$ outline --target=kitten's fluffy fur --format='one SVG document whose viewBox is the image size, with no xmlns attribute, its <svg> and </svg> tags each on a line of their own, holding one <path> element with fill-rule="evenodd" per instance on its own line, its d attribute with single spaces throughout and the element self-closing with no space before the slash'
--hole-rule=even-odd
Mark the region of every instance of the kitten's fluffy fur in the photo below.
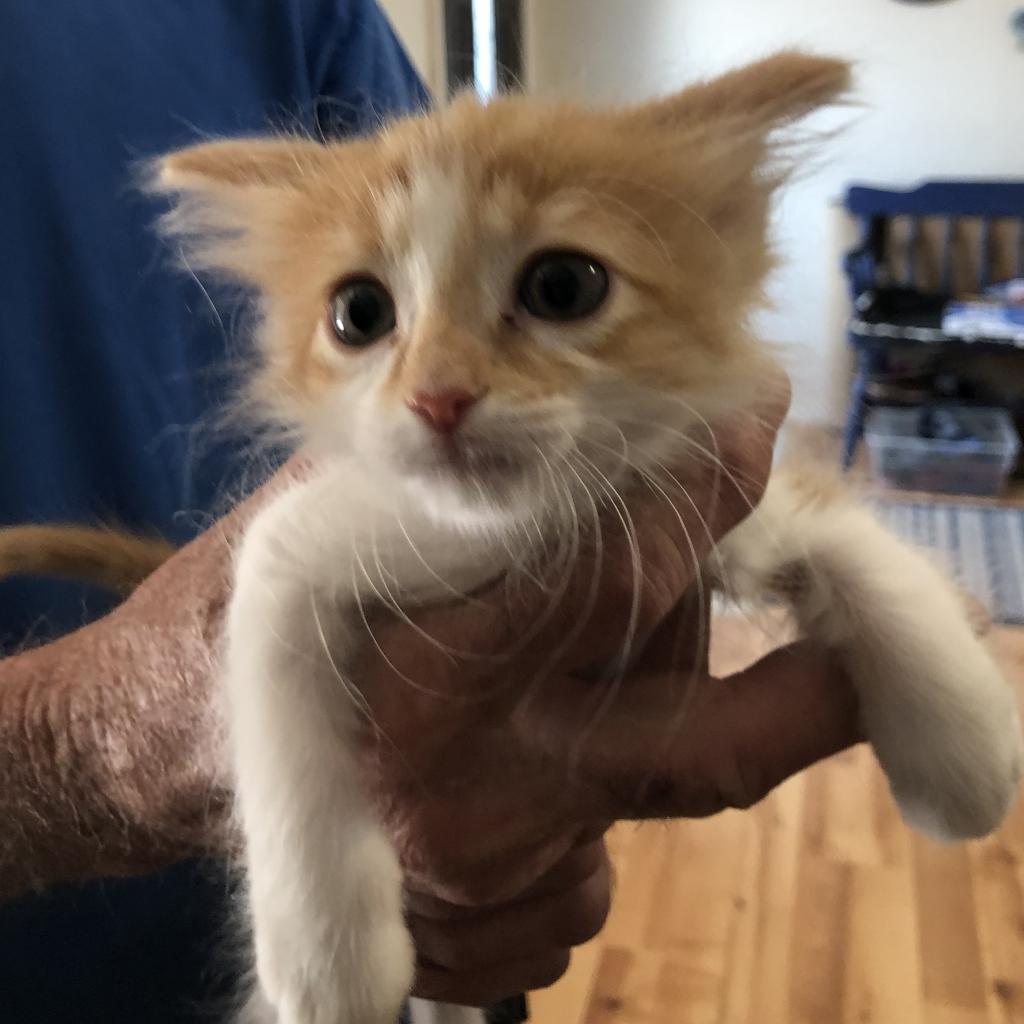
<svg viewBox="0 0 1024 1024">
<path fill-rule="evenodd" d="M 400 867 L 362 787 L 352 738 L 362 723 L 344 678 L 353 648 L 365 640 L 357 602 L 399 590 L 407 603 L 470 587 L 507 569 L 510 549 L 539 525 L 551 535 L 567 527 L 569 504 L 629 483 L 631 473 L 699 456 L 704 423 L 750 404 L 769 358 L 747 326 L 772 260 L 766 238 L 771 194 L 783 178 L 772 132 L 844 92 L 849 69 L 840 62 L 787 53 L 646 106 L 600 112 L 509 97 L 484 106 L 467 97 L 430 116 L 397 122 L 373 139 L 328 145 L 292 140 L 215 142 L 170 155 L 159 168 L 159 186 L 177 198 L 168 226 L 187 239 L 193 260 L 258 288 L 262 303 L 262 361 L 255 389 L 265 408 L 320 454 L 321 472 L 282 495 L 252 523 L 240 552 L 227 632 L 226 693 L 240 817 L 244 830 L 259 991 L 249 1012 L 285 1024 L 393 1024 L 412 979 L 413 952 L 402 918 Z M 792 604 L 806 634 L 837 652 L 859 692 L 865 727 L 907 820 L 933 834 L 953 838 L 979 836 L 998 826 L 1016 792 L 1022 747 L 1014 699 L 944 579 L 843 496 L 777 476 L 756 513 L 720 545 L 720 581 L 744 598 L 776 593 Z M 604 306 L 585 320 L 559 326 L 529 317 L 516 303 L 517 276 L 532 254 L 553 248 L 585 251 L 609 268 L 612 289 Z M 341 348 L 324 314 L 337 281 L 352 273 L 373 274 L 396 299 L 397 325 L 392 336 L 362 350 Z M 465 460 L 453 467 L 439 439 L 406 405 L 413 392 L 448 388 L 483 394 L 456 435 Z"/>
</svg>

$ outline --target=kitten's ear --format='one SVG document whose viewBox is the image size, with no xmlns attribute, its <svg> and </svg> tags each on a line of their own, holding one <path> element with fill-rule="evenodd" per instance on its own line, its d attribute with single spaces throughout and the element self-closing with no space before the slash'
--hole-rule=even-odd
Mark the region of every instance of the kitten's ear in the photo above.
<svg viewBox="0 0 1024 1024">
<path fill-rule="evenodd" d="M 198 144 L 172 153 L 157 162 L 154 185 L 159 190 L 170 192 L 183 192 L 241 187 L 287 188 L 300 186 L 304 178 L 321 166 L 326 150 L 324 146 L 308 140 L 283 139 L 237 139 Z"/>
<path fill-rule="evenodd" d="M 784 51 L 714 79 L 696 84 L 674 95 L 653 101 L 640 108 L 640 115 L 665 129 L 730 126 L 739 131 L 771 132 L 841 98 L 851 87 L 852 73 L 849 62 L 795 51 Z"/>
<path fill-rule="evenodd" d="M 282 242 L 287 236 L 287 225 L 303 185 L 327 165 L 329 149 L 309 140 L 279 139 L 225 140 L 191 146 L 160 159 L 150 167 L 149 191 L 169 198 L 172 206 L 159 222 L 162 233 L 175 243 L 187 268 L 211 271 L 245 283 L 264 287 L 279 274 L 282 260 L 286 259 Z"/>
<path fill-rule="evenodd" d="M 851 85 L 851 68 L 847 62 L 791 51 L 783 52 L 632 110 L 631 121 L 650 142 L 648 156 L 667 163 L 689 208 L 712 230 L 732 259 L 720 273 L 733 273 L 737 289 L 758 287 L 771 266 L 769 232 L 772 196 L 794 171 L 806 165 L 807 142 L 777 133 L 815 110 L 839 100 Z"/>
</svg>

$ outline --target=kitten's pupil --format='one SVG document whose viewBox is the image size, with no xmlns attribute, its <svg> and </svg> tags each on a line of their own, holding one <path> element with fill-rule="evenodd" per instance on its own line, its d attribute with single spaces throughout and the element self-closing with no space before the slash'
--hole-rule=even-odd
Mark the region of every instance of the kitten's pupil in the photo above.
<svg viewBox="0 0 1024 1024">
<path fill-rule="evenodd" d="M 537 257 L 524 274 L 520 288 L 520 303 L 529 314 L 540 319 L 552 321 L 569 321 L 587 316 L 600 307 L 608 293 L 608 273 L 598 261 L 582 253 L 566 252 L 550 252 Z"/>
<path fill-rule="evenodd" d="M 542 268 L 539 274 L 539 287 L 546 303 L 554 309 L 570 309 L 576 304 L 581 288 L 580 282 L 573 270 L 563 264 L 557 264 Z"/>
<path fill-rule="evenodd" d="M 378 296 L 369 290 L 360 290 L 350 301 L 348 312 L 351 323 L 359 330 L 365 332 L 371 331 L 380 318 L 381 306 Z"/>
<path fill-rule="evenodd" d="M 395 312 L 393 300 L 385 287 L 377 281 L 370 278 L 348 282 L 340 287 L 331 300 L 331 323 L 337 337 L 345 346 L 358 347 L 368 345 L 391 332 L 395 326 Z"/>
</svg>

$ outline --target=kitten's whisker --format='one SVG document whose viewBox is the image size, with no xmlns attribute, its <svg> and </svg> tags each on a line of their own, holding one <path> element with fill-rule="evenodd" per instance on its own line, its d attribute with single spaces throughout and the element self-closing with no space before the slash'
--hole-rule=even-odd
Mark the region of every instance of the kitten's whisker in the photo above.
<svg viewBox="0 0 1024 1024">
<path fill-rule="evenodd" d="M 510 658 L 525 649 L 536 637 L 557 611 L 571 579 L 569 572 L 555 573 L 549 571 L 549 575 L 556 577 L 558 581 L 544 610 L 532 620 L 528 628 L 520 634 L 516 642 L 506 654 Z M 564 564 L 575 563 L 578 555 L 580 539 L 577 513 L 567 486 L 560 484 L 560 479 L 546 455 L 538 447 L 537 454 L 550 472 L 553 485 L 559 493 L 565 496 L 576 522 L 569 548 Z M 574 639 L 574 630 L 570 632 L 548 657 L 524 688 L 524 703 L 528 702 L 535 687 L 555 664 Z M 489 695 L 516 684 L 517 679 L 491 688 L 487 691 Z M 519 582 L 512 573 L 508 578 L 509 584 Z M 589 616 L 589 608 L 584 615 Z"/>
<path fill-rule="evenodd" d="M 675 205 L 696 220 L 702 227 L 706 229 L 723 250 L 731 257 L 735 258 L 734 252 L 721 235 L 704 216 L 699 213 L 679 196 L 658 187 L 649 182 L 638 179 L 626 179 L 619 177 L 605 175 L 600 180 L 606 181 L 610 183 L 626 183 L 632 186 L 642 187 Z"/>
<path fill-rule="evenodd" d="M 401 516 L 396 514 L 396 522 L 410 550 L 414 556 L 437 584 L 452 597 L 468 605 L 483 606 L 485 603 L 453 586 L 439 574 L 425 558 L 409 533 Z"/>
<path fill-rule="evenodd" d="M 688 526 L 675 503 L 653 475 L 633 460 L 608 446 L 589 438 L 585 442 L 594 444 L 615 455 L 620 455 L 627 466 L 639 475 L 650 488 L 656 491 L 670 508 L 676 517 L 689 551 L 693 572 L 693 581 L 697 588 L 699 627 L 698 644 L 703 645 L 708 642 L 707 628 L 710 612 L 709 592 L 704 577 L 704 563 L 698 554 Z M 707 522 L 693 498 L 681 483 L 669 473 L 673 482 L 690 506 L 703 528 L 709 544 L 708 557 L 717 558 L 716 543 Z M 700 663 L 695 661 L 690 683 L 691 687 L 696 684 Z M 623 432 L 618 430 L 625 445 L 630 443 Z M 673 654 L 673 661 L 678 658 L 677 646 Z"/>
<path fill-rule="evenodd" d="M 386 569 L 381 561 L 375 528 L 371 525 L 371 549 L 374 560 L 374 566 L 379 576 L 384 593 L 374 580 L 367 576 L 367 581 L 374 591 L 379 601 L 404 623 L 423 639 L 453 662 L 459 660 L 479 662 L 493 660 L 494 656 L 481 654 L 448 645 L 431 634 L 413 620 L 401 605 L 400 598 L 393 594 L 387 580 L 398 581 L 394 573 Z M 462 599 L 466 596 L 460 593 L 458 598 Z M 478 606 L 484 604 L 477 599 Z"/>
<path fill-rule="evenodd" d="M 373 729 L 375 734 L 386 742 L 402 763 L 410 770 L 409 775 L 421 782 L 411 762 L 399 746 L 382 726 L 374 714 L 371 706 L 359 687 L 342 672 L 335 659 L 325 632 L 316 599 L 315 591 L 311 588 L 309 592 L 311 611 L 318 637 L 332 674 L 357 711 Z M 358 591 L 354 591 L 361 610 L 361 601 Z"/>
<path fill-rule="evenodd" d="M 352 571 L 352 588 L 358 612 L 367 634 L 376 650 L 394 674 L 416 691 L 430 697 L 451 701 L 452 695 L 433 690 L 418 683 L 397 667 L 380 643 L 369 621 L 355 573 L 357 567 L 367 584 L 373 589 L 382 603 L 386 604 L 358 551 L 354 549 L 354 563 Z"/>
<path fill-rule="evenodd" d="M 353 682 L 347 679 L 338 666 L 330 647 L 318 608 L 315 591 L 310 587 L 309 595 L 312 617 L 321 646 L 332 674 L 342 688 L 344 692 L 358 712 L 382 735 L 386 735 L 375 720 L 372 709 L 364 695 Z"/>
<path fill-rule="evenodd" d="M 448 657 L 449 660 L 454 661 L 458 652 L 451 650 L 442 642 L 425 631 L 415 623 L 401 605 L 400 600 L 391 590 L 388 581 L 389 576 L 398 585 L 398 581 L 393 572 L 386 570 L 381 560 L 375 524 L 371 524 L 370 537 L 371 554 L 380 584 L 367 574 L 367 582 L 372 588 L 379 601 L 397 617 L 425 640 Z M 356 555 L 363 567 L 362 559 L 357 550 Z"/>
<path fill-rule="evenodd" d="M 635 441 L 630 441 L 631 447 L 653 467 L 657 467 L 683 495 L 701 522 L 710 546 L 709 557 L 714 560 L 716 576 L 727 586 L 729 582 L 725 564 L 718 550 L 718 540 L 712 535 L 707 516 L 714 517 L 720 497 L 719 482 L 724 466 L 720 459 L 698 444 L 700 458 L 714 466 L 716 472 L 713 484 L 711 505 L 705 516 L 696 504 L 689 491 L 667 466 L 652 454 L 646 447 Z M 692 447 L 696 442 L 685 433 L 657 422 L 644 419 L 621 417 L 618 422 L 635 424 L 664 431 L 676 437 L 684 444 Z M 777 538 L 759 516 L 754 518 L 769 544 L 777 545 Z M 733 483 L 747 507 L 753 511 L 754 507 L 746 493 L 734 479 Z M 651 471 L 639 465 L 634 461 L 626 459 L 629 468 L 642 475 L 646 475 Z M 592 415 L 594 422 L 605 422 L 621 434 L 621 428 L 607 417 Z M 586 443 L 601 444 L 589 437 Z M 605 446 L 608 451 L 619 454 L 612 449 Z"/>
<path fill-rule="evenodd" d="M 735 489 L 738 495 L 751 512 L 756 508 L 747 491 L 740 483 L 742 477 L 749 486 L 760 486 L 761 482 L 744 474 L 731 470 L 716 452 L 710 450 L 684 431 L 647 419 L 621 417 L 620 422 L 641 425 L 664 432 L 678 439 L 680 443 L 704 456 L 707 462 L 723 474 Z"/>
<path fill-rule="evenodd" d="M 559 461 L 577 480 L 590 505 L 594 526 L 594 565 L 584 604 L 575 622 L 566 632 L 561 641 L 548 655 L 525 688 L 521 703 L 524 708 L 529 704 L 538 687 L 542 685 L 546 677 L 581 636 L 595 607 L 599 594 L 599 586 L 604 557 L 603 537 L 599 513 L 590 488 L 580 476 L 573 464 L 570 453 L 559 457 Z M 580 541 L 579 517 L 574 502 L 570 501 L 576 520 L 575 539 L 573 549 L 573 561 L 577 558 Z M 567 571 L 563 574 L 559 596 L 565 592 L 571 578 L 573 566 L 567 566 Z M 557 608 L 557 603 L 552 601 L 551 612 Z"/>
<path fill-rule="evenodd" d="M 608 692 L 598 705 L 591 719 L 590 725 L 582 730 L 577 747 L 578 752 L 582 753 L 582 746 L 598 721 L 610 708 L 618 692 L 629 662 L 639 625 L 640 597 L 643 581 L 643 569 L 635 527 L 626 502 L 613 483 L 590 459 L 577 449 L 577 456 L 596 479 L 597 484 L 608 497 L 612 508 L 624 530 L 630 548 L 632 576 L 632 595 L 627 626 L 617 661 L 609 678 Z"/>
<path fill-rule="evenodd" d="M 690 553 L 694 574 L 694 581 L 698 586 L 701 611 L 705 610 L 705 593 L 702 572 L 703 561 L 698 554 L 688 526 L 678 508 L 666 491 L 652 474 L 627 456 L 622 456 L 623 463 L 640 476 L 648 486 L 655 490 L 672 510 L 677 520 Z M 695 501 L 685 487 L 659 463 L 655 462 L 666 473 L 687 502 L 703 529 L 709 545 L 708 557 L 715 557 L 716 541 L 712 534 L 708 523 Z M 620 454 L 610 447 L 588 437 L 584 442 L 598 447 L 613 454 Z M 619 430 L 625 444 L 629 444 L 623 432 Z"/>
<path fill-rule="evenodd" d="M 694 448 L 704 461 L 720 470 L 724 470 L 725 466 L 720 457 L 701 445 L 689 433 L 653 419 L 624 416 L 616 416 L 617 423 L 638 425 L 678 439 L 680 443 L 689 448 Z M 761 482 L 743 472 L 732 471 L 733 482 L 742 481 L 750 486 L 758 486 Z M 644 451 L 634 439 L 629 443 L 638 450 Z M 606 416 L 599 418 L 611 422 Z M 740 490 L 743 495 L 747 492 Z"/>
<path fill-rule="evenodd" d="M 728 479 L 751 514 L 751 520 L 764 535 L 766 543 L 778 548 L 780 541 L 776 534 L 762 517 L 754 515 L 756 509 L 747 492 L 740 484 L 737 474 L 733 473 L 719 457 L 684 432 L 650 420 L 622 417 L 620 421 L 662 430 L 677 438 L 685 446 L 696 449 L 698 456 L 716 469 L 713 485 L 712 506 L 708 513 L 713 517 L 719 500 L 719 484 L 722 474 Z M 633 441 L 633 448 L 648 459 L 674 481 L 687 495 L 688 500 L 693 502 L 685 488 L 664 464 L 650 454 L 645 447 Z M 719 577 L 727 587 L 729 582 L 724 564 L 717 550 L 717 543 L 713 543 L 712 553 L 716 560 Z M 764 483 L 747 477 L 750 486 L 760 488 Z"/>
<path fill-rule="evenodd" d="M 651 235 L 660 249 L 668 266 L 674 268 L 676 263 L 671 251 L 661 234 L 649 219 L 621 198 L 606 192 L 598 191 L 580 186 L 575 186 L 570 192 L 588 196 L 594 199 L 603 199 L 622 209 L 633 219 L 640 223 Z"/>
</svg>

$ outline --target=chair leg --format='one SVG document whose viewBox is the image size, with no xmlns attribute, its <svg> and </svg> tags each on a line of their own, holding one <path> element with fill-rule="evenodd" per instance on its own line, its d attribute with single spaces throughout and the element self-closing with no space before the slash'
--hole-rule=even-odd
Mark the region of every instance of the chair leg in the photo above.
<svg viewBox="0 0 1024 1024">
<path fill-rule="evenodd" d="M 858 445 L 863 435 L 866 412 L 866 398 L 868 386 L 877 366 L 877 356 L 872 350 L 861 349 L 858 354 L 858 368 L 851 387 L 850 398 L 850 406 L 844 430 L 842 461 L 842 468 L 847 471 L 852 464 Z"/>
</svg>

